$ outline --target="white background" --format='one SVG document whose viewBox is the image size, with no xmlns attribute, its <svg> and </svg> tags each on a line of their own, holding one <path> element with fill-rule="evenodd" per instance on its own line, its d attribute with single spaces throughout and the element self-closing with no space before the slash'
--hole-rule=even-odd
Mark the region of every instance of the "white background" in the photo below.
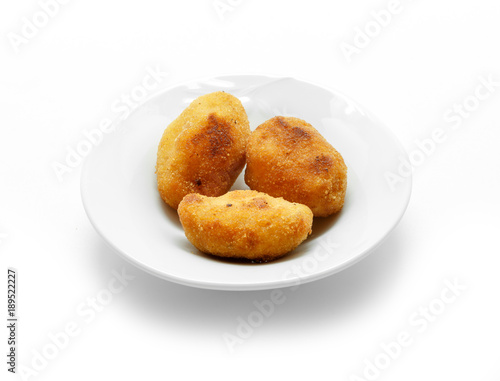
<svg viewBox="0 0 500 381">
<path fill-rule="evenodd" d="M 68 321 L 77 323 L 80 331 L 32 380 L 142 379 L 209 380 L 349 380 L 354 374 L 364 378 L 365 360 L 373 361 L 382 350 L 380 345 L 394 340 L 402 330 L 410 333 L 413 341 L 377 377 L 382 380 L 500 380 L 499 227 L 500 89 L 498 85 L 456 129 L 443 118 L 450 108 L 473 95 L 481 77 L 500 81 L 500 3 L 496 0 L 401 0 L 400 11 L 349 63 L 339 46 L 343 41 L 352 44 L 358 27 L 363 29 L 374 16 L 369 12 L 387 9 L 388 1 L 296 1 L 232 0 L 232 9 L 219 17 L 211 0 L 69 1 L 33 36 L 15 50 L 8 33 L 20 33 L 26 16 L 30 21 L 41 8 L 37 1 L 1 2 L 0 11 L 1 44 L 0 77 L 0 242 L 1 282 L 5 287 L 7 266 L 19 269 L 18 288 L 18 366 L 31 367 L 35 351 L 42 352 L 50 342 L 48 335 L 63 330 Z M 102 119 L 114 116 L 112 103 L 141 83 L 149 66 L 170 73 L 158 86 L 159 90 L 193 78 L 223 74 L 248 73 L 294 76 L 338 89 L 368 108 L 390 127 L 410 153 L 417 149 L 415 139 L 427 139 L 436 128 L 446 129 L 447 139 L 415 170 L 412 199 L 403 220 L 390 237 L 365 260 L 334 276 L 286 292 L 287 300 L 231 354 L 222 337 L 225 332 L 236 334 L 239 316 L 245 319 L 255 309 L 253 302 L 269 299 L 269 292 L 221 292 L 184 287 L 155 278 L 127 264 L 108 247 L 92 228 L 80 203 L 80 165 L 59 182 L 51 165 L 64 161 L 68 146 L 73 147 L 83 138 L 83 131 L 96 128 Z M 136 278 L 88 323 L 76 312 L 79 305 L 106 288 L 113 272 L 124 268 Z M 457 280 L 468 288 L 421 332 L 408 322 L 411 316 L 440 296 L 446 279 Z M 7 353 L 7 329 L 0 336 L 0 354 Z M 6 289 L 2 290 L 1 316 L 6 314 Z M 10 376 L 2 359 L 0 379 Z"/>
</svg>

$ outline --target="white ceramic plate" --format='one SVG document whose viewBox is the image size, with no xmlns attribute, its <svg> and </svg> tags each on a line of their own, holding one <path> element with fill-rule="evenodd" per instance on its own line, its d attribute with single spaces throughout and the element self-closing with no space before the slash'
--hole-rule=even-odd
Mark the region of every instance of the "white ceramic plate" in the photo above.
<svg viewBox="0 0 500 381">
<path fill-rule="evenodd" d="M 227 290 L 257 290 L 284 287 L 317 280 L 344 269 L 363 258 L 387 236 L 400 220 L 408 204 L 411 191 L 411 178 L 406 179 L 391 190 L 385 176 L 387 172 L 396 173 L 400 159 L 407 157 L 404 150 L 389 130 L 355 102 L 335 91 L 297 79 L 251 75 L 234 75 L 195 81 L 168 89 L 149 99 L 125 120 L 120 123 L 115 131 L 104 136 L 104 140 L 87 158 L 82 172 L 81 187 L 84 206 L 92 224 L 104 239 L 125 258 L 137 266 L 159 277 L 182 284 L 203 288 Z M 197 96 L 219 90 L 229 92 L 241 100 L 247 112 L 252 130 L 269 118 L 278 115 L 299 117 L 311 123 L 343 156 L 348 167 L 348 189 L 344 208 L 338 215 L 327 218 L 315 218 L 312 235 L 294 251 L 281 259 L 263 264 L 257 264 L 224 260 L 199 252 L 186 238 L 175 211 L 163 203 L 157 192 L 155 170 L 157 147 L 165 127 Z M 241 174 L 233 189 L 248 189 Z"/>
</svg>

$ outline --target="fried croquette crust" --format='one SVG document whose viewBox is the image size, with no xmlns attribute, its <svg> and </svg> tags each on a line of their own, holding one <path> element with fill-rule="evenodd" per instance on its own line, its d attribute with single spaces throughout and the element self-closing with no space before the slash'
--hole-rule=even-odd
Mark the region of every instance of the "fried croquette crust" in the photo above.
<svg viewBox="0 0 500 381">
<path fill-rule="evenodd" d="M 245 182 L 251 189 L 266 193 L 275 197 L 282 197 L 286 200 L 307 205 L 311 209 L 315 216 L 324 217 L 340 211 L 343 207 L 347 184 L 347 168 L 342 157 L 312 125 L 298 118 L 277 116 L 258 126 L 249 139 L 246 156 L 247 166 L 245 173 Z"/>
<path fill-rule="evenodd" d="M 228 192 L 245 165 L 245 153 L 246 145 L 250 135 L 250 128 L 246 113 L 240 101 L 232 95 L 220 91 L 201 96 L 194 100 L 165 130 L 158 147 L 156 171 L 159 192 L 163 200 L 173 208 L 177 208 L 179 203 L 186 194 L 195 193 L 211 196 L 218 196 Z"/>
<path fill-rule="evenodd" d="M 240 190 L 231 192 L 219 197 L 208 197 L 197 194 L 187 194 L 179 205 L 178 213 L 187 238 L 197 248 L 201 251 L 221 257 L 244 258 L 260 262 L 269 261 L 280 257 L 294 249 L 311 233 L 313 214 L 307 206 L 272 197 L 264 193 L 248 190 Z"/>
</svg>

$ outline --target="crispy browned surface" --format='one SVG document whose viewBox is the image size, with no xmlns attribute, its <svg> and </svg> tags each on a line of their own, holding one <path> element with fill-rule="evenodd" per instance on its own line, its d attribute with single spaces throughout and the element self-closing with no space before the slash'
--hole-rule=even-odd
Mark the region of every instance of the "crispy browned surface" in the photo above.
<svg viewBox="0 0 500 381">
<path fill-rule="evenodd" d="M 245 173 L 245 181 L 250 188 L 277 197 L 282 197 L 286 200 L 307 205 L 311 209 L 315 216 L 327 216 L 339 211 L 343 208 L 347 184 L 347 168 L 342 157 L 326 140 L 317 130 L 308 123 L 298 118 L 277 116 L 263 123 L 252 133 L 247 146 L 247 167 Z"/>
<path fill-rule="evenodd" d="M 266 194 L 249 190 L 240 190 L 231 192 L 219 197 L 208 197 L 197 194 L 190 194 L 184 197 L 178 208 L 178 213 L 187 238 L 195 247 L 204 252 L 223 257 L 244 258 L 260 261 L 268 261 L 282 256 L 294 249 L 311 233 L 313 214 L 307 206 L 288 202 L 280 198 L 274 198 Z"/>
<path fill-rule="evenodd" d="M 222 92 L 214 92 L 197 98 L 167 127 L 159 144 L 156 169 L 159 191 L 163 200 L 173 208 L 177 208 L 179 203 L 187 193 L 198 193 L 210 196 L 218 196 L 227 193 L 245 165 L 245 149 L 250 133 L 249 125 L 246 113 L 240 101 L 232 95 Z"/>
</svg>

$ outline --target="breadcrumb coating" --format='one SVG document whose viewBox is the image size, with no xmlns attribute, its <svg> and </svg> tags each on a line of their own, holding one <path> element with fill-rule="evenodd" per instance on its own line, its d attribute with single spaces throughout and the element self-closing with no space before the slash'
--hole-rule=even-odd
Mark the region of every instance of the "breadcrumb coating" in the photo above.
<svg viewBox="0 0 500 381">
<path fill-rule="evenodd" d="M 266 193 L 275 197 L 282 197 L 286 200 L 307 205 L 311 209 L 315 216 L 323 217 L 328 216 L 341 210 L 344 203 L 347 185 L 347 168 L 342 157 L 312 125 L 298 118 L 277 116 L 261 124 L 252 134 L 248 142 L 246 155 L 247 165 L 245 173 L 245 182 L 251 189 Z"/>
<path fill-rule="evenodd" d="M 196 247 L 201 251 L 221 257 L 244 258 L 260 262 L 272 260 L 280 257 L 291 251 L 307 238 L 311 232 L 313 219 L 313 214 L 307 206 L 272 197 L 264 193 L 250 190 L 240 190 L 231 192 L 219 197 L 208 197 L 197 194 L 187 194 L 178 207 L 178 213 L 187 238 Z"/>
<path fill-rule="evenodd" d="M 194 100 L 166 129 L 159 144 L 157 158 L 156 170 L 159 192 L 162 198 L 167 204 L 176 209 L 184 196 L 190 193 L 197 193 L 210 196 L 218 196 L 228 192 L 245 165 L 245 151 L 247 142 L 251 133 L 246 113 L 240 101 L 232 95 L 220 91 L 201 96 Z"/>
</svg>

